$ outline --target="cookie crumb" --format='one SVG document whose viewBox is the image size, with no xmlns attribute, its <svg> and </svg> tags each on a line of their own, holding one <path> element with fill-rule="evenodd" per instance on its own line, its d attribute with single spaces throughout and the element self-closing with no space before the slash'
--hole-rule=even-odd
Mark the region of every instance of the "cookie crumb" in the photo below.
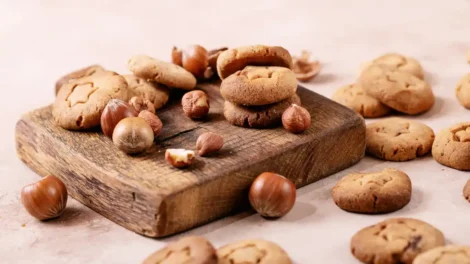
<svg viewBox="0 0 470 264">
<path fill-rule="evenodd" d="M 27 225 L 23 223 L 21 226 L 21 227 L 25 227 Z"/>
</svg>

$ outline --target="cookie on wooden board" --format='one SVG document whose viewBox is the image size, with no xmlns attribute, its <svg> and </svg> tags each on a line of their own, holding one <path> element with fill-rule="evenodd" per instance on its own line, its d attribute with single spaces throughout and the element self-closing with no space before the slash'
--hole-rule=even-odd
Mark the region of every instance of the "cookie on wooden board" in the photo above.
<svg viewBox="0 0 470 264">
<path fill-rule="evenodd" d="M 358 82 L 363 88 L 367 94 L 375 98 L 384 104 L 400 112 L 412 115 L 420 114 L 427 111 L 434 105 L 435 99 L 433 92 L 429 84 L 409 73 L 397 70 L 384 65 L 373 64 L 363 71 Z"/>
<path fill-rule="evenodd" d="M 232 243 L 222 247 L 216 251 L 219 259 L 219 264 L 233 264 L 237 263 L 256 264 L 292 264 L 293 262 L 285 251 L 278 245 L 269 241 L 258 239 L 251 240 L 246 240 Z"/>
<path fill-rule="evenodd" d="M 277 46 L 254 45 L 250 46 L 244 46 L 227 50 L 220 54 L 217 60 L 217 68 L 218 74 L 222 80 L 234 73 L 244 68 L 249 65 L 256 66 L 278 66 L 292 69 L 293 63 L 290 53 L 284 48 Z"/>
<path fill-rule="evenodd" d="M 337 90 L 334 94 L 332 98 L 335 101 L 341 104 L 350 108 L 361 115 L 366 118 L 372 118 L 381 117 L 387 115 L 391 110 L 391 108 L 383 104 L 378 100 L 368 95 L 361 86 L 360 84 L 351 84 L 342 87 Z"/>
<path fill-rule="evenodd" d="M 459 81 L 456 88 L 456 96 L 458 100 L 461 105 L 468 109 L 470 109 L 470 73 L 465 75 L 459 80 Z"/>
<path fill-rule="evenodd" d="M 426 125 L 416 121 L 393 117 L 395 118 L 387 118 L 367 125 L 366 130 L 366 152 L 371 155 L 384 160 L 393 161 L 405 161 L 413 159 L 426 154 L 430 151 L 435 137 L 432 129 Z"/>
<path fill-rule="evenodd" d="M 135 75 L 144 79 L 154 81 L 172 88 L 178 88 L 186 90 L 191 90 L 195 88 L 197 80 L 192 74 L 180 66 L 167 62 L 155 59 L 149 56 L 143 55 L 136 55 L 128 60 L 128 69 Z"/>
<path fill-rule="evenodd" d="M 413 264 L 470 264 L 470 246 L 452 245 L 443 246 L 434 248 L 418 255 L 413 262 Z"/>
<path fill-rule="evenodd" d="M 355 234 L 351 240 L 350 246 L 352 254 L 359 260 L 364 263 L 385 264 L 412 264 L 414 259 L 421 253 L 445 244 L 445 240 L 441 231 L 429 224 L 420 220 L 409 218 L 392 218 L 362 229 Z"/>
<path fill-rule="evenodd" d="M 95 64 L 96 65 L 91 65 L 80 69 L 69 73 L 63 76 L 56 82 L 55 87 L 55 94 L 57 95 L 58 92 L 61 87 L 65 84 L 72 80 L 88 76 L 90 76 L 96 73 L 103 72 L 105 71 L 105 69 L 99 65 Z"/>
<path fill-rule="evenodd" d="M 57 96 L 53 105 L 52 114 L 56 123 L 64 129 L 73 130 L 80 130 L 92 128 L 100 125 L 101 114 L 110 99 L 116 99 L 127 100 L 128 96 L 127 81 L 120 75 L 113 72 L 105 72 L 93 75 L 76 79 L 62 86 Z"/>
<path fill-rule="evenodd" d="M 424 79 L 424 72 L 422 67 L 420 63 L 416 59 L 409 57 L 396 53 L 387 53 L 373 60 L 372 63 L 373 64 L 385 65 L 397 70 L 409 73 L 417 77 L 417 78 Z"/>
<path fill-rule="evenodd" d="M 470 170 L 470 122 L 463 123 L 460 123 L 448 128 L 442 129 L 437 135 L 432 147 L 432 154 L 434 159 L 441 164 L 459 170 Z"/>
<path fill-rule="evenodd" d="M 168 102 L 169 96 L 169 89 L 163 85 L 153 82 L 149 82 L 144 79 L 131 74 L 122 76 L 126 79 L 128 84 L 128 88 L 129 92 L 128 95 L 129 99 L 135 96 L 141 97 L 146 99 L 153 103 L 156 110 L 161 108 Z"/>
<path fill-rule="evenodd" d="M 410 202 L 412 191 L 412 185 L 408 176 L 403 171 L 387 168 L 379 172 L 365 173 L 351 173 L 342 178 L 335 186 L 332 190 L 332 196 L 336 205 L 342 209 L 347 211 L 359 213 L 389 213 L 401 209 Z"/>
<path fill-rule="evenodd" d="M 262 106 L 252 106 L 250 107 L 234 104 L 228 101 L 225 101 L 224 106 L 224 115 L 228 122 L 233 125 L 242 127 L 253 128 L 267 128 L 275 126 L 280 124 L 281 122 L 282 115 L 287 108 L 292 104 L 300 105 L 301 101 L 298 95 L 294 94 L 293 96 L 286 100 L 274 104 Z"/>
<path fill-rule="evenodd" d="M 266 105 L 276 103 L 289 98 L 295 94 L 297 87 L 297 80 L 295 74 L 289 69 L 281 67 L 253 66 L 248 66 L 243 69 L 231 75 L 222 81 L 220 88 L 220 93 L 225 100 L 239 105 L 254 106 Z"/>
</svg>

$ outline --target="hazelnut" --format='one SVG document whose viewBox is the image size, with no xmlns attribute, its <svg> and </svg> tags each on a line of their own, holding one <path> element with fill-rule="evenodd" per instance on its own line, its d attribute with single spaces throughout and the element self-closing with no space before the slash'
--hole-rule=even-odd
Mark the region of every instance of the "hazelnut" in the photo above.
<svg viewBox="0 0 470 264">
<path fill-rule="evenodd" d="M 191 118 L 201 118 L 208 114 L 210 107 L 208 97 L 206 93 L 200 90 L 195 90 L 186 93 L 182 98 L 182 104 L 183 110 L 186 115 Z"/>
<path fill-rule="evenodd" d="M 182 51 L 176 47 L 173 47 L 171 56 L 172 58 L 172 63 L 182 67 Z"/>
<path fill-rule="evenodd" d="M 101 117 L 101 127 L 103 132 L 107 137 L 111 138 L 113 133 L 114 129 L 118 122 L 127 117 L 134 117 L 138 115 L 138 112 L 132 106 L 125 102 L 121 100 L 117 99 L 111 99 L 106 106 L 103 111 Z"/>
<path fill-rule="evenodd" d="M 309 61 L 310 53 L 307 51 L 303 50 L 300 57 L 293 57 L 293 69 L 292 69 L 296 76 L 296 77 L 299 81 L 306 82 L 312 79 L 319 73 L 320 69 L 320 63 L 317 61 Z"/>
<path fill-rule="evenodd" d="M 172 51 L 172 61 L 173 63 L 181 66 L 185 69 L 193 74 L 196 78 L 201 79 L 205 79 L 204 74 L 206 70 L 209 65 L 208 58 L 208 54 L 207 50 L 203 47 L 199 45 L 192 45 L 183 50 L 179 50 L 178 48 L 174 47 Z"/>
<path fill-rule="evenodd" d="M 265 217 L 280 217 L 285 215 L 293 208 L 296 198 L 296 187 L 290 180 L 281 175 L 269 172 L 264 172 L 257 177 L 252 184 L 249 191 L 249 200 L 252 207 L 261 215 Z"/>
<path fill-rule="evenodd" d="M 165 158 L 168 162 L 170 164 L 174 167 L 179 168 L 187 167 L 187 166 L 191 165 L 194 160 L 195 156 L 195 155 L 194 151 L 182 149 L 167 149 L 165 153 Z"/>
<path fill-rule="evenodd" d="M 133 154 L 140 153 L 151 147 L 154 139 L 153 131 L 149 124 L 143 119 L 138 117 L 129 117 L 120 121 L 116 126 L 114 130 L 112 138 L 115 145 L 121 150 L 129 154 Z"/>
<path fill-rule="evenodd" d="M 292 133 L 300 133 L 306 130 L 310 127 L 311 123 L 311 117 L 308 111 L 304 108 L 296 104 L 292 104 L 290 107 L 285 110 L 282 116 L 282 123 L 284 128 L 288 131 Z"/>
<path fill-rule="evenodd" d="M 218 151 L 223 147 L 224 141 L 223 137 L 221 135 L 211 132 L 207 132 L 202 134 L 198 137 L 196 144 L 196 148 L 198 152 L 198 155 L 202 156 L 206 156 L 210 154 Z"/>
<path fill-rule="evenodd" d="M 224 51 L 228 49 L 227 47 L 221 47 L 223 48 L 215 49 L 208 51 L 208 55 L 209 67 L 210 67 L 212 71 L 216 73 L 217 65 L 217 60 L 220 54 Z"/>
<path fill-rule="evenodd" d="M 148 100 L 148 99 L 136 96 L 134 96 L 129 100 L 129 104 L 133 106 L 137 112 L 142 112 L 140 111 L 146 110 L 151 112 L 155 114 L 155 107 L 153 103 Z"/>
<path fill-rule="evenodd" d="M 58 178 L 52 175 L 49 175 L 37 182 L 24 187 L 21 192 L 21 200 L 23 205 L 30 215 L 40 220 L 46 220 L 60 216 L 66 208 L 67 200 L 67 190 L 65 184 Z"/>
<path fill-rule="evenodd" d="M 162 129 L 162 123 L 158 116 L 147 110 L 144 110 L 140 112 L 138 116 L 139 117 L 143 119 L 149 124 L 153 131 L 155 137 L 159 135 Z"/>
</svg>

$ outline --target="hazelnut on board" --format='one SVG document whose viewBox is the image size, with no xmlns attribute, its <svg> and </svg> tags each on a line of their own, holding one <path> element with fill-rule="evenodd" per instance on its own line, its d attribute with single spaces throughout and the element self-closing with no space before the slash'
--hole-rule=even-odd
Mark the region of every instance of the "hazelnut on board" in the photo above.
<svg viewBox="0 0 470 264">
<path fill-rule="evenodd" d="M 308 111 L 304 108 L 296 104 L 292 104 L 290 107 L 285 110 L 282 116 L 282 123 L 284 128 L 288 131 L 292 133 L 300 133 L 306 130 L 310 127 L 311 123 L 311 117 Z"/>
<path fill-rule="evenodd" d="M 163 125 L 161 121 L 158 117 L 158 116 L 147 110 L 142 110 L 138 115 L 138 117 L 143 119 L 149 124 L 152 129 L 154 133 L 154 137 L 158 136 L 161 132 Z"/>
<path fill-rule="evenodd" d="M 306 82 L 312 79 L 319 73 L 320 69 L 320 63 L 317 61 L 309 61 L 310 53 L 304 50 L 303 50 L 300 57 L 293 57 L 293 69 L 292 69 L 296 76 L 296 77 L 299 81 Z"/>
<path fill-rule="evenodd" d="M 116 126 L 113 133 L 112 138 L 115 145 L 121 150 L 129 154 L 133 154 L 140 153 L 151 147 L 153 143 L 154 137 L 153 131 L 149 124 L 143 119 L 138 117 L 128 117 L 121 120 Z"/>
<path fill-rule="evenodd" d="M 184 112 L 188 117 L 198 119 L 196 118 L 201 118 L 208 114 L 210 106 L 208 97 L 206 93 L 200 90 L 195 90 L 186 93 L 182 98 L 182 107 Z"/>
<path fill-rule="evenodd" d="M 170 164 L 174 167 L 179 168 L 183 168 L 188 166 L 191 165 L 194 160 L 195 156 L 195 155 L 194 151 L 190 150 L 182 149 L 167 149 L 165 153 L 165 158 L 169 164 Z"/>
<path fill-rule="evenodd" d="M 224 141 L 223 137 L 221 135 L 211 132 L 207 132 L 202 134 L 198 137 L 196 144 L 196 148 L 198 152 L 198 155 L 202 156 L 206 156 L 210 154 L 218 151 L 223 147 Z"/>
</svg>

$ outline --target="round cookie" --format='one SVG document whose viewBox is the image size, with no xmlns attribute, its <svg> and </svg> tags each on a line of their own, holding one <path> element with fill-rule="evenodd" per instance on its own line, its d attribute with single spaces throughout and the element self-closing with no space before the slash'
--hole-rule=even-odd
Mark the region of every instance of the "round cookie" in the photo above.
<svg viewBox="0 0 470 264">
<path fill-rule="evenodd" d="M 388 118 L 374 123 L 368 124 L 366 128 L 366 153 L 384 160 L 393 161 L 405 161 L 413 159 L 426 154 L 430 151 L 434 140 L 434 133 L 431 128 L 417 121 L 410 120 L 399 118 Z"/>
<path fill-rule="evenodd" d="M 278 66 L 292 69 L 293 64 L 291 55 L 286 49 L 276 46 L 253 45 L 251 46 L 244 46 L 227 50 L 220 54 L 217 60 L 217 68 L 218 74 L 222 80 L 234 73 L 245 68 L 245 66 L 251 65 L 256 66 Z"/>
<path fill-rule="evenodd" d="M 105 70 L 104 68 L 99 65 L 91 65 L 89 66 L 69 73 L 63 76 L 56 82 L 55 87 L 55 94 L 57 95 L 60 88 L 65 84 L 76 79 L 84 77 L 93 75 L 97 73 L 104 72 Z"/>
<path fill-rule="evenodd" d="M 65 129 L 74 130 L 80 130 L 92 128 L 100 125 L 100 120 L 101 114 L 110 99 L 116 99 L 127 100 L 128 96 L 127 82 L 122 76 L 112 72 L 104 72 L 102 73 L 93 75 L 73 80 L 68 83 L 63 85 L 58 94 L 53 105 L 52 114 L 57 124 Z"/>
<path fill-rule="evenodd" d="M 406 218 L 393 218 L 365 228 L 359 231 L 352 237 L 350 245 L 352 254 L 359 260 L 364 263 L 385 264 L 411 264 L 417 255 L 433 248 L 445 245 L 445 240 L 442 232 L 431 225 L 425 222 L 416 219 Z"/>
<path fill-rule="evenodd" d="M 395 53 L 389 53 L 381 56 L 373 60 L 371 64 L 385 65 L 394 69 L 412 74 L 413 75 L 420 79 L 424 79 L 424 72 L 422 67 L 420 63 L 415 59 Z"/>
<path fill-rule="evenodd" d="M 148 100 L 154 104 L 156 110 L 161 108 L 168 102 L 169 96 L 169 89 L 163 85 L 153 82 L 154 83 L 149 82 L 142 78 L 138 77 L 134 75 L 124 75 L 123 77 L 125 78 L 128 84 L 128 91 L 129 89 L 128 95 L 129 99 L 136 96 L 144 98 Z"/>
<path fill-rule="evenodd" d="M 464 198 L 468 201 L 470 202 L 470 180 L 468 180 L 464 187 L 463 192 Z"/>
<path fill-rule="evenodd" d="M 336 205 L 342 209 L 347 211 L 359 213 L 389 213 L 400 209 L 410 202 L 412 191 L 412 185 L 408 176 L 401 171 L 387 168 L 379 172 L 367 173 L 355 173 L 349 174 L 341 179 L 332 190 L 332 196 Z"/>
<path fill-rule="evenodd" d="M 460 123 L 448 128 L 441 130 L 437 135 L 432 147 L 432 154 L 434 159 L 441 164 L 459 170 L 470 170 L 470 122 L 463 123 Z"/>
<path fill-rule="evenodd" d="M 219 259 L 219 264 L 236 264 L 240 263 L 249 264 L 292 264 L 293 262 L 287 254 L 281 247 L 274 243 L 269 241 L 258 239 L 253 240 L 245 240 L 229 244 L 217 250 L 217 254 Z"/>
<path fill-rule="evenodd" d="M 364 71 L 359 78 L 359 84 L 361 84 L 366 93 L 380 101 L 382 103 L 396 110 L 407 114 L 414 115 L 422 113 L 430 109 L 436 101 L 432 90 L 428 83 L 406 72 L 403 72 L 386 66 L 373 64 Z"/>
<path fill-rule="evenodd" d="M 423 253 L 419 255 L 414 259 L 413 264 L 470 264 L 470 246 L 450 245 L 446 245 L 448 246 L 443 246 L 434 248 Z"/>
<path fill-rule="evenodd" d="M 282 115 L 287 108 L 292 104 L 300 105 L 301 101 L 298 95 L 294 94 L 291 98 L 271 105 L 259 106 L 246 107 L 239 105 L 234 104 L 228 101 L 225 101 L 224 106 L 224 115 L 228 122 L 233 125 L 242 127 L 253 128 L 266 128 L 275 126 L 280 124 L 281 122 Z"/>
<path fill-rule="evenodd" d="M 271 104 L 279 102 L 288 98 L 295 94 L 297 87 L 297 80 L 295 74 L 289 69 L 281 67 L 274 67 L 248 66 L 243 69 L 231 75 L 222 81 L 220 88 L 220 93 L 225 100 L 239 105 L 258 106 Z"/>
<path fill-rule="evenodd" d="M 456 96 L 461 105 L 468 109 L 470 109 L 470 73 L 462 77 L 459 81 L 456 88 Z"/>
<path fill-rule="evenodd" d="M 209 241 L 204 238 L 195 236 L 191 237 L 185 237 L 175 242 L 169 244 L 161 250 L 157 251 L 145 259 L 143 264 L 159 264 L 157 263 L 174 264 L 188 263 L 195 264 L 216 264 L 218 263 L 216 251 Z"/>
<path fill-rule="evenodd" d="M 351 85 L 344 86 L 338 89 L 334 94 L 332 98 L 335 101 L 341 104 L 350 108 L 361 115 L 366 118 L 368 117 L 370 118 L 381 117 L 387 115 L 391 110 L 391 108 L 383 104 L 376 99 L 366 94 L 361 85 L 357 84 L 349 84 Z"/>
<path fill-rule="evenodd" d="M 172 88 L 178 88 L 186 90 L 191 90 L 195 88 L 197 82 L 195 77 L 189 72 L 183 68 L 179 66 L 169 62 L 161 61 L 145 55 L 137 55 L 129 59 L 128 64 L 128 69 L 137 76 L 145 79 L 157 82 Z"/>
</svg>

